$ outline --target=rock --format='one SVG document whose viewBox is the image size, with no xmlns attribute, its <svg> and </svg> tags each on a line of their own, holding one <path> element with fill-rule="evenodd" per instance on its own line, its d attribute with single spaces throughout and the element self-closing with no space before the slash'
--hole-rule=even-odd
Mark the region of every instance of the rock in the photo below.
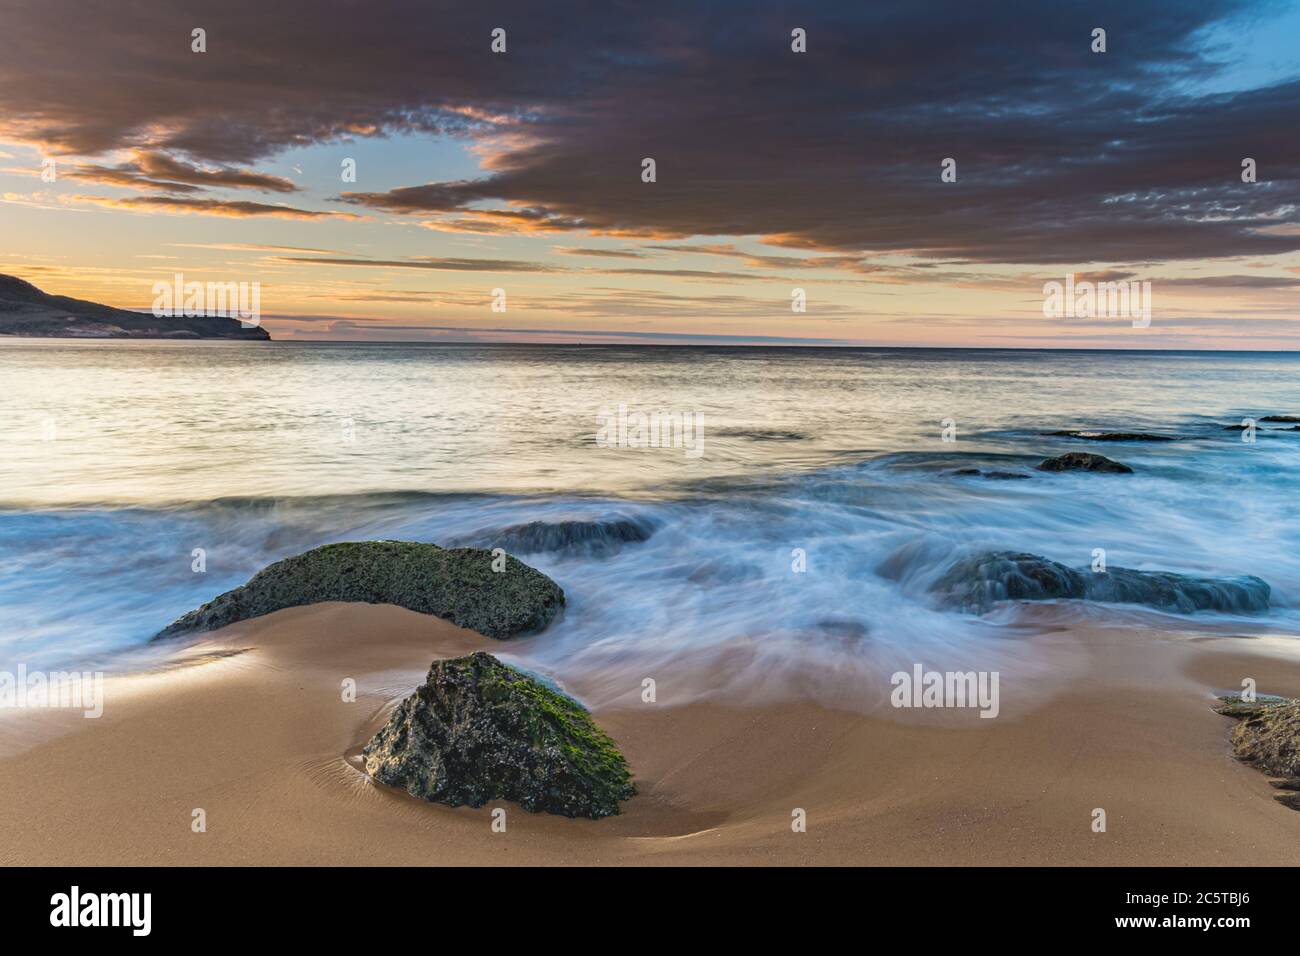
<svg viewBox="0 0 1300 956">
<path fill-rule="evenodd" d="M 1300 431 L 1300 424 L 1289 428 L 1275 428 L 1257 429 L 1258 431 L 1273 432 Z M 1223 426 L 1224 431 L 1231 431 L 1244 432 L 1252 426 L 1237 424 L 1232 425 Z M 1267 421 L 1270 419 L 1261 419 L 1261 421 Z"/>
<path fill-rule="evenodd" d="M 624 544 L 643 542 L 651 536 L 653 528 L 646 523 L 624 518 L 612 518 L 600 520 L 570 520 L 555 522 L 535 521 L 494 530 L 485 530 L 462 538 L 459 543 L 476 544 L 489 549 L 500 548 L 513 553 L 527 554 L 552 552 L 594 557 L 605 557 L 617 552 Z"/>
<path fill-rule="evenodd" d="M 1113 566 L 1103 573 L 1075 569 L 1037 555 L 1005 551 L 979 553 L 957 560 L 931 588 L 949 603 L 982 613 L 996 602 L 1010 600 L 1030 601 L 1064 599 L 1083 599 L 1107 603 L 1139 604 L 1162 610 L 1184 613 L 1207 610 L 1229 613 L 1252 613 L 1267 610 L 1271 590 L 1265 581 L 1251 575 L 1228 579 L 1197 578 L 1164 571 L 1141 571 Z"/>
<path fill-rule="evenodd" d="M 1093 441 L 1116 442 L 1171 441 L 1177 440 L 1175 436 L 1167 436 L 1147 433 L 1125 432 L 1100 432 L 1065 430 L 1042 433 L 1051 437 L 1068 437 Z"/>
<path fill-rule="evenodd" d="M 432 802 L 480 807 L 490 800 L 513 800 L 529 811 L 597 818 L 618 814 L 620 801 L 630 798 L 636 791 L 624 757 L 579 703 L 481 651 L 463 658 L 433 662 L 425 682 L 399 705 L 388 721 L 363 748 L 366 772 L 379 782 Z"/>
<path fill-rule="evenodd" d="M 1120 463 L 1101 455 L 1085 453 L 1069 453 L 1064 455 L 1046 459 L 1037 466 L 1037 470 L 1049 472 L 1082 471 L 1117 474 L 1129 474 L 1134 472 L 1130 466 Z"/>
<path fill-rule="evenodd" d="M 1015 480 L 1028 479 L 1032 476 L 1021 473 L 1004 471 L 982 471 L 976 468 L 961 468 L 950 473 L 955 476 L 968 477 L 981 477 L 991 480 Z"/>
<path fill-rule="evenodd" d="M 1287 702 L 1287 698 L 1271 695 L 1259 694 L 1254 701 L 1245 701 L 1238 695 L 1220 696 L 1218 705 L 1213 709 L 1219 714 L 1240 719 L 1254 717 L 1259 715 L 1269 708 Z"/>
<path fill-rule="evenodd" d="M 1262 696 L 1253 702 L 1244 702 L 1237 698 L 1220 698 L 1225 703 L 1216 709 L 1220 713 L 1238 718 L 1239 722 L 1233 730 L 1231 739 L 1235 757 L 1272 777 L 1283 778 L 1273 784 L 1276 788 L 1291 791 L 1300 789 L 1300 700 L 1274 698 L 1266 699 Z M 1300 809 L 1300 798 L 1295 794 L 1283 794 L 1277 800 L 1294 809 Z"/>
<path fill-rule="evenodd" d="M 1282 423 L 1300 423 L 1300 416 L 1284 415 L 1271 415 L 1262 417 L 1258 420 L 1265 422 Z"/>
<path fill-rule="evenodd" d="M 716 430 L 712 433 L 719 436 L 743 438 L 758 442 L 766 441 L 779 442 L 797 441 L 806 440 L 809 436 L 803 432 L 769 429 L 753 429 L 732 428 Z"/>
<path fill-rule="evenodd" d="M 208 631 L 285 608 L 330 601 L 390 604 L 435 616 L 501 640 L 547 627 L 565 603 L 563 590 L 547 576 L 507 555 L 503 572 L 492 570 L 493 552 L 475 549 L 444 549 L 432 544 L 394 540 L 331 544 L 271 564 L 241 586 L 182 616 L 155 636 L 154 640 L 197 631 Z"/>
</svg>

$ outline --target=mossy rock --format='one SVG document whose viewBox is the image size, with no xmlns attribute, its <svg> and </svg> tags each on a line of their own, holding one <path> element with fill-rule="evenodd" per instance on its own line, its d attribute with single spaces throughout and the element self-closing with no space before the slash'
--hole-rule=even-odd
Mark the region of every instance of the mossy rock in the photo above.
<svg viewBox="0 0 1300 956">
<path fill-rule="evenodd" d="M 499 640 L 544 629 L 566 603 L 562 589 L 547 576 L 510 556 L 504 556 L 504 571 L 493 571 L 493 552 L 470 548 L 445 549 L 433 544 L 396 541 L 370 541 L 327 545 L 269 565 L 244 584 L 187 613 L 156 635 L 155 640 L 192 632 L 212 630 L 289 607 L 334 601 L 390 604 L 439 617 Z"/>
<path fill-rule="evenodd" d="M 1224 705 L 1216 709 L 1225 715 L 1238 717 L 1239 721 L 1232 733 L 1232 743 L 1235 755 L 1244 762 L 1274 777 L 1289 779 L 1300 777 L 1300 700 L 1275 698 L 1267 699 L 1262 696 L 1254 702 L 1242 702 L 1238 699 L 1224 698 Z"/>
<path fill-rule="evenodd" d="M 579 703 L 481 651 L 465 657 L 433 662 L 425 682 L 399 705 L 388 721 L 364 747 L 366 771 L 379 783 L 405 790 L 419 799 L 456 806 L 480 807 L 491 800 L 510 800 L 533 812 L 541 811 L 572 817 L 600 818 L 618 814 L 620 802 L 636 792 L 624 757 Z"/>
</svg>

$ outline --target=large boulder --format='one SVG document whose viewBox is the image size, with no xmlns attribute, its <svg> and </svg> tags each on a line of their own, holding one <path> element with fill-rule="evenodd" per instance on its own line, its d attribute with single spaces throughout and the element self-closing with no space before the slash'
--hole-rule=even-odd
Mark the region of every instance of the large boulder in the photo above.
<svg viewBox="0 0 1300 956">
<path fill-rule="evenodd" d="M 1143 571 L 1112 566 L 1102 573 L 1070 567 L 1034 554 L 995 550 L 968 556 L 956 560 L 931 588 L 947 602 L 969 610 L 986 611 L 996 602 L 1010 600 L 1032 601 L 1062 599 L 1083 599 L 1107 603 L 1137 604 L 1180 613 L 1208 610 L 1230 613 L 1253 613 L 1267 610 L 1271 590 L 1266 582 L 1252 575 L 1221 579 L 1200 578 L 1163 571 Z"/>
<path fill-rule="evenodd" d="M 208 631 L 285 608 L 334 601 L 390 604 L 439 617 L 494 638 L 503 639 L 540 630 L 553 620 L 565 603 L 563 590 L 546 575 L 504 554 L 493 570 L 493 552 L 471 548 L 447 549 L 426 542 L 370 541 L 327 545 L 271 564 L 243 585 L 182 616 L 155 636 L 154 640 L 199 631 Z"/>
<path fill-rule="evenodd" d="M 530 811 L 596 818 L 618 814 L 620 803 L 636 793 L 625 759 L 579 703 L 481 651 L 465 657 L 434 662 L 425 681 L 397 707 L 389 720 L 364 747 L 366 771 L 379 782 L 431 802 L 479 807 L 491 800 L 512 800 Z"/>
<path fill-rule="evenodd" d="M 1134 472 L 1131 467 L 1101 455 L 1075 452 L 1047 459 L 1036 466 L 1038 470 L 1048 472 L 1083 471 L 1099 473 L 1128 474 Z"/>
</svg>

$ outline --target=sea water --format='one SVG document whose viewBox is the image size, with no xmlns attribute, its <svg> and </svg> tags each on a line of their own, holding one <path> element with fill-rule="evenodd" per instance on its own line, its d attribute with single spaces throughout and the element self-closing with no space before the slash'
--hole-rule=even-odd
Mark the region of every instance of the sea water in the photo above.
<svg viewBox="0 0 1300 956">
<path fill-rule="evenodd" d="M 543 636 L 499 649 L 558 678 L 616 672 L 611 697 L 633 677 L 729 656 L 737 680 L 779 692 L 807 692 L 823 675 L 964 664 L 1017 633 L 1014 608 L 977 615 L 941 605 L 928 589 L 956 557 L 978 549 L 1013 549 L 1088 568 L 1100 549 L 1109 565 L 1211 576 L 1258 575 L 1273 588 L 1270 611 L 1247 618 L 1158 613 L 1127 606 L 1075 604 L 1057 609 L 1065 618 L 1118 625 L 1300 634 L 1300 495 L 1300 432 L 1260 422 L 1251 442 L 1225 427 L 1271 414 L 1300 414 L 1300 355 L 1253 353 L 367 344 L 10 341 L 0 343 L 0 450 L 0 667 L 133 666 L 159 628 L 280 558 L 332 541 L 386 538 L 448 543 L 482 541 L 501 528 L 536 521 L 623 521 L 648 530 L 648 538 L 518 556 L 559 581 L 569 599 L 565 614 Z M 1039 460 L 1068 451 L 1100 452 L 1134 467 L 1132 476 L 1035 472 Z M 1043 435 L 1057 429 L 1149 431 L 1179 438 L 1171 442 L 1097 443 Z M 656 440 L 636 425 L 690 422 L 692 445 Z M 962 468 L 1024 473 L 1025 481 L 957 476 Z M 625 417 L 621 441 L 597 440 L 612 415 Z"/>
</svg>

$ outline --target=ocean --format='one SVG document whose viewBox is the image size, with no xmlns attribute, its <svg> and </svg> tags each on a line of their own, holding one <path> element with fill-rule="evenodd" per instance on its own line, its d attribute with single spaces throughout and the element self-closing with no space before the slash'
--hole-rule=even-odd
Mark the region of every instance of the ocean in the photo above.
<svg viewBox="0 0 1300 956">
<path fill-rule="evenodd" d="M 1262 614 L 1181 613 L 1097 602 L 1065 602 L 1050 609 L 1061 622 L 1300 636 L 1299 432 L 1261 422 L 1252 443 L 1224 427 L 1269 414 L 1300 414 L 1300 356 L 1284 353 L 1139 352 L 286 343 L 15 341 L 0 343 L 0 373 L 7 409 L 0 431 L 0 669 L 77 666 L 124 670 L 181 648 L 147 641 L 180 614 L 243 582 L 268 563 L 330 541 L 385 538 L 469 544 L 527 522 L 596 522 L 590 539 L 551 538 L 547 550 L 517 556 L 559 581 L 569 598 L 564 616 L 542 635 L 499 647 L 506 657 L 559 677 L 611 673 L 611 698 L 636 674 L 684 673 L 707 655 L 731 655 L 737 682 L 779 694 L 814 694 L 832 682 L 848 695 L 861 669 L 943 665 L 1018 653 L 1023 617 L 1005 605 L 980 613 L 939 603 L 930 588 L 958 556 L 988 549 L 1020 550 L 1086 569 L 1101 549 L 1109 566 L 1208 576 L 1257 575 L 1271 586 L 1271 606 Z M 1043 474 L 1033 465 L 1068 451 L 1098 452 L 1132 466 L 1134 475 Z M 1106 444 L 1042 434 L 1063 429 L 1160 432 L 1178 441 Z M 1025 481 L 953 474 L 967 468 L 1029 474 Z M 663 423 L 658 447 L 646 447 L 638 423 Z"/>
</svg>

